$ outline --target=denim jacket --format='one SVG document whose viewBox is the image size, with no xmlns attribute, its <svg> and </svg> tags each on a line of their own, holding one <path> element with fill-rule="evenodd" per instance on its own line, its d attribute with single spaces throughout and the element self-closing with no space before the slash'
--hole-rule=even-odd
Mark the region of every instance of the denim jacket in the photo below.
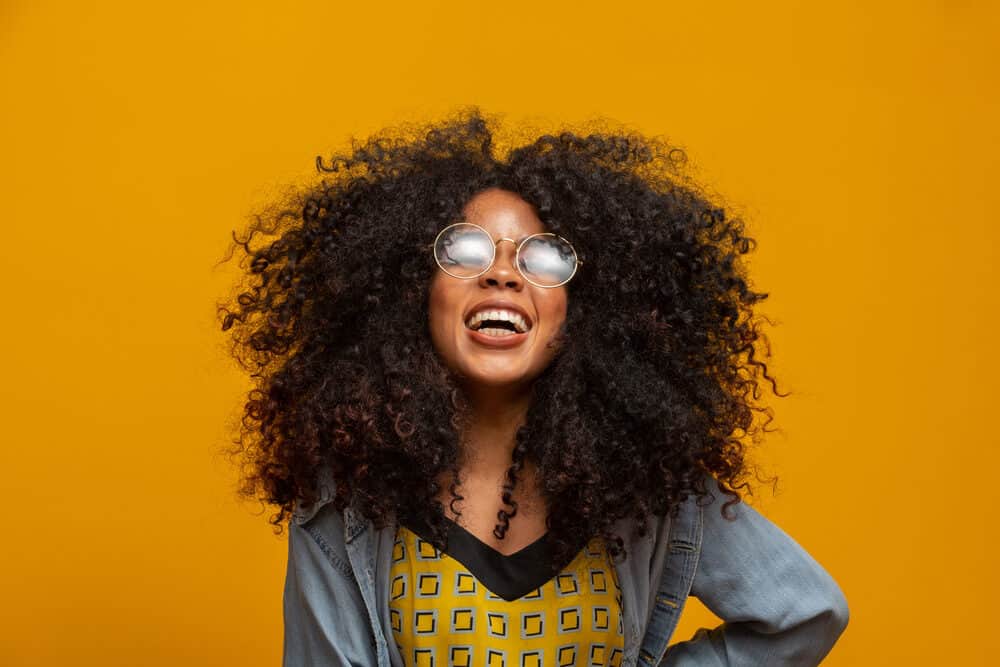
<svg viewBox="0 0 1000 667">
<path fill-rule="evenodd" d="M 727 499 L 709 477 L 707 487 L 715 498 L 710 505 L 699 506 L 692 495 L 682 504 L 676 517 L 651 515 L 645 538 L 632 536 L 633 519 L 623 519 L 616 525 L 629 553 L 623 563 L 615 563 L 622 592 L 625 636 L 623 667 L 819 665 L 848 624 L 848 602 L 836 582 L 798 543 L 752 507 L 741 501 L 726 510 L 733 522 L 720 516 L 719 505 Z M 335 488 L 328 474 L 321 475 L 320 500 L 308 509 L 297 508 L 289 524 L 287 569 L 283 597 L 284 628 L 283 667 L 327 666 L 404 667 L 392 634 L 389 612 L 389 574 L 396 521 L 379 530 L 354 507 L 338 513 L 330 503 Z M 696 597 L 724 622 L 713 629 L 699 629 L 691 639 L 667 646 L 689 594 Z"/>
</svg>

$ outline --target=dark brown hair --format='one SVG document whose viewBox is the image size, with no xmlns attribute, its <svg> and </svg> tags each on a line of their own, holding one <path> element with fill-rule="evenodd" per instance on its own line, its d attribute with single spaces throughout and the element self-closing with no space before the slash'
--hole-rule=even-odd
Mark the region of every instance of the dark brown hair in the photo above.
<svg viewBox="0 0 1000 667">
<path fill-rule="evenodd" d="M 271 520 L 278 530 L 297 505 L 309 507 L 317 498 L 316 471 L 327 466 L 336 482 L 336 509 L 353 503 L 381 528 L 391 513 L 405 510 L 419 514 L 441 540 L 446 526 L 435 480 L 442 471 L 457 473 L 456 387 L 432 346 L 426 322 L 429 283 L 437 265 L 426 248 L 475 193 L 494 186 L 515 192 L 535 207 L 546 228 L 571 240 L 584 263 L 568 288 L 566 338 L 558 356 L 536 382 L 526 423 L 518 430 L 503 500 L 512 510 L 500 513 L 500 535 L 516 512 L 515 477 L 528 457 L 537 463 L 549 511 L 548 527 L 558 563 L 579 549 L 581 536 L 603 535 L 616 556 L 624 543 L 610 528 L 618 518 L 637 516 L 640 535 L 650 512 L 665 514 L 693 493 L 705 495 L 705 472 L 714 476 L 734 503 L 749 486 L 746 447 L 771 419 L 770 409 L 759 405 L 762 379 L 778 391 L 761 355 L 769 352 L 754 306 L 768 295 L 751 290 L 741 258 L 755 246 L 741 221 L 716 204 L 685 176 L 684 152 L 666 142 L 629 132 L 545 133 L 500 154 L 494 143 L 495 123 L 474 108 L 419 129 L 385 131 L 327 160 L 318 158 L 319 182 L 297 189 L 259 214 L 232 247 L 241 251 L 245 279 L 228 302 L 218 304 L 222 329 L 233 335 L 232 353 L 254 379 L 234 451 L 242 463 L 241 492 L 278 507 Z"/>
</svg>

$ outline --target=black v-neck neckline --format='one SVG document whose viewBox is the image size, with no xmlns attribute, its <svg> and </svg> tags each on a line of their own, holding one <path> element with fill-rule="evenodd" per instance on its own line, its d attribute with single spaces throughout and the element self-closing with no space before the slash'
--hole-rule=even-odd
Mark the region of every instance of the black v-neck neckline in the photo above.
<svg viewBox="0 0 1000 667">
<path fill-rule="evenodd" d="M 450 524 L 452 531 L 456 530 L 460 531 L 468 536 L 484 549 L 495 552 L 498 556 L 507 559 L 517 558 L 525 552 L 529 552 L 532 550 L 538 550 L 540 542 L 547 541 L 548 533 L 547 532 L 530 544 L 515 552 L 510 554 L 504 554 L 498 550 L 482 541 L 480 538 L 460 524 L 451 519 L 446 516 L 446 521 Z"/>
<path fill-rule="evenodd" d="M 511 554 L 504 554 L 484 542 L 457 522 L 445 517 L 449 527 L 447 550 L 443 552 L 460 563 L 483 585 L 491 592 L 507 601 L 517 600 L 541 587 L 555 576 L 548 568 L 552 552 L 547 532 L 530 544 Z M 425 521 L 416 517 L 403 517 L 399 522 L 429 544 L 431 531 Z"/>
</svg>

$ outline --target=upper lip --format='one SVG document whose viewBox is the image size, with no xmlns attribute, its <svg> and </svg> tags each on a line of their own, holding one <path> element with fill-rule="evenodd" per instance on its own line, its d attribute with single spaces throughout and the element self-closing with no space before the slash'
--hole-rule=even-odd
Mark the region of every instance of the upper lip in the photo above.
<svg viewBox="0 0 1000 667">
<path fill-rule="evenodd" d="M 533 321 L 524 308 L 511 301 L 503 299 L 487 299 L 472 306 L 465 314 L 463 319 L 463 323 L 468 321 L 472 314 L 485 309 L 490 309 L 494 310 L 505 309 L 516 312 L 522 316 L 525 321 L 528 331 L 533 327 Z"/>
</svg>

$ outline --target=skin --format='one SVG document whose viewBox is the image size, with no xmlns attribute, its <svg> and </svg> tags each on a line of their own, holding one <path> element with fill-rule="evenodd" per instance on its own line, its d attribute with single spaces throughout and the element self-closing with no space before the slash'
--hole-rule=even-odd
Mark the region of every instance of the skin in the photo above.
<svg viewBox="0 0 1000 667">
<path fill-rule="evenodd" d="M 457 504 L 462 513 L 460 522 L 484 542 L 505 553 L 513 553 L 543 535 L 545 511 L 536 486 L 534 465 L 527 461 L 514 493 L 519 509 L 502 544 L 492 534 L 497 511 L 504 507 L 501 500 L 503 477 L 510 464 L 516 430 L 524 421 L 531 399 L 531 385 L 557 354 L 557 336 L 566 319 L 567 287 L 543 288 L 528 283 L 514 267 L 516 244 L 504 241 L 498 244 L 495 262 L 484 274 L 472 279 L 455 278 L 438 269 L 430 286 L 428 322 L 432 341 L 439 356 L 457 378 L 470 407 L 470 427 L 462 435 L 465 448 L 461 471 L 462 483 L 459 492 L 467 498 Z M 485 228 L 495 241 L 503 237 L 519 241 L 529 235 L 546 231 L 534 208 L 513 192 L 494 188 L 475 194 L 463 209 L 464 219 Z M 463 317 L 474 305 L 490 297 L 512 300 L 526 311 L 533 323 L 525 343 L 509 349 L 488 348 L 470 339 Z M 450 518 L 448 485 L 451 478 L 442 478 L 443 491 L 439 496 Z"/>
</svg>

